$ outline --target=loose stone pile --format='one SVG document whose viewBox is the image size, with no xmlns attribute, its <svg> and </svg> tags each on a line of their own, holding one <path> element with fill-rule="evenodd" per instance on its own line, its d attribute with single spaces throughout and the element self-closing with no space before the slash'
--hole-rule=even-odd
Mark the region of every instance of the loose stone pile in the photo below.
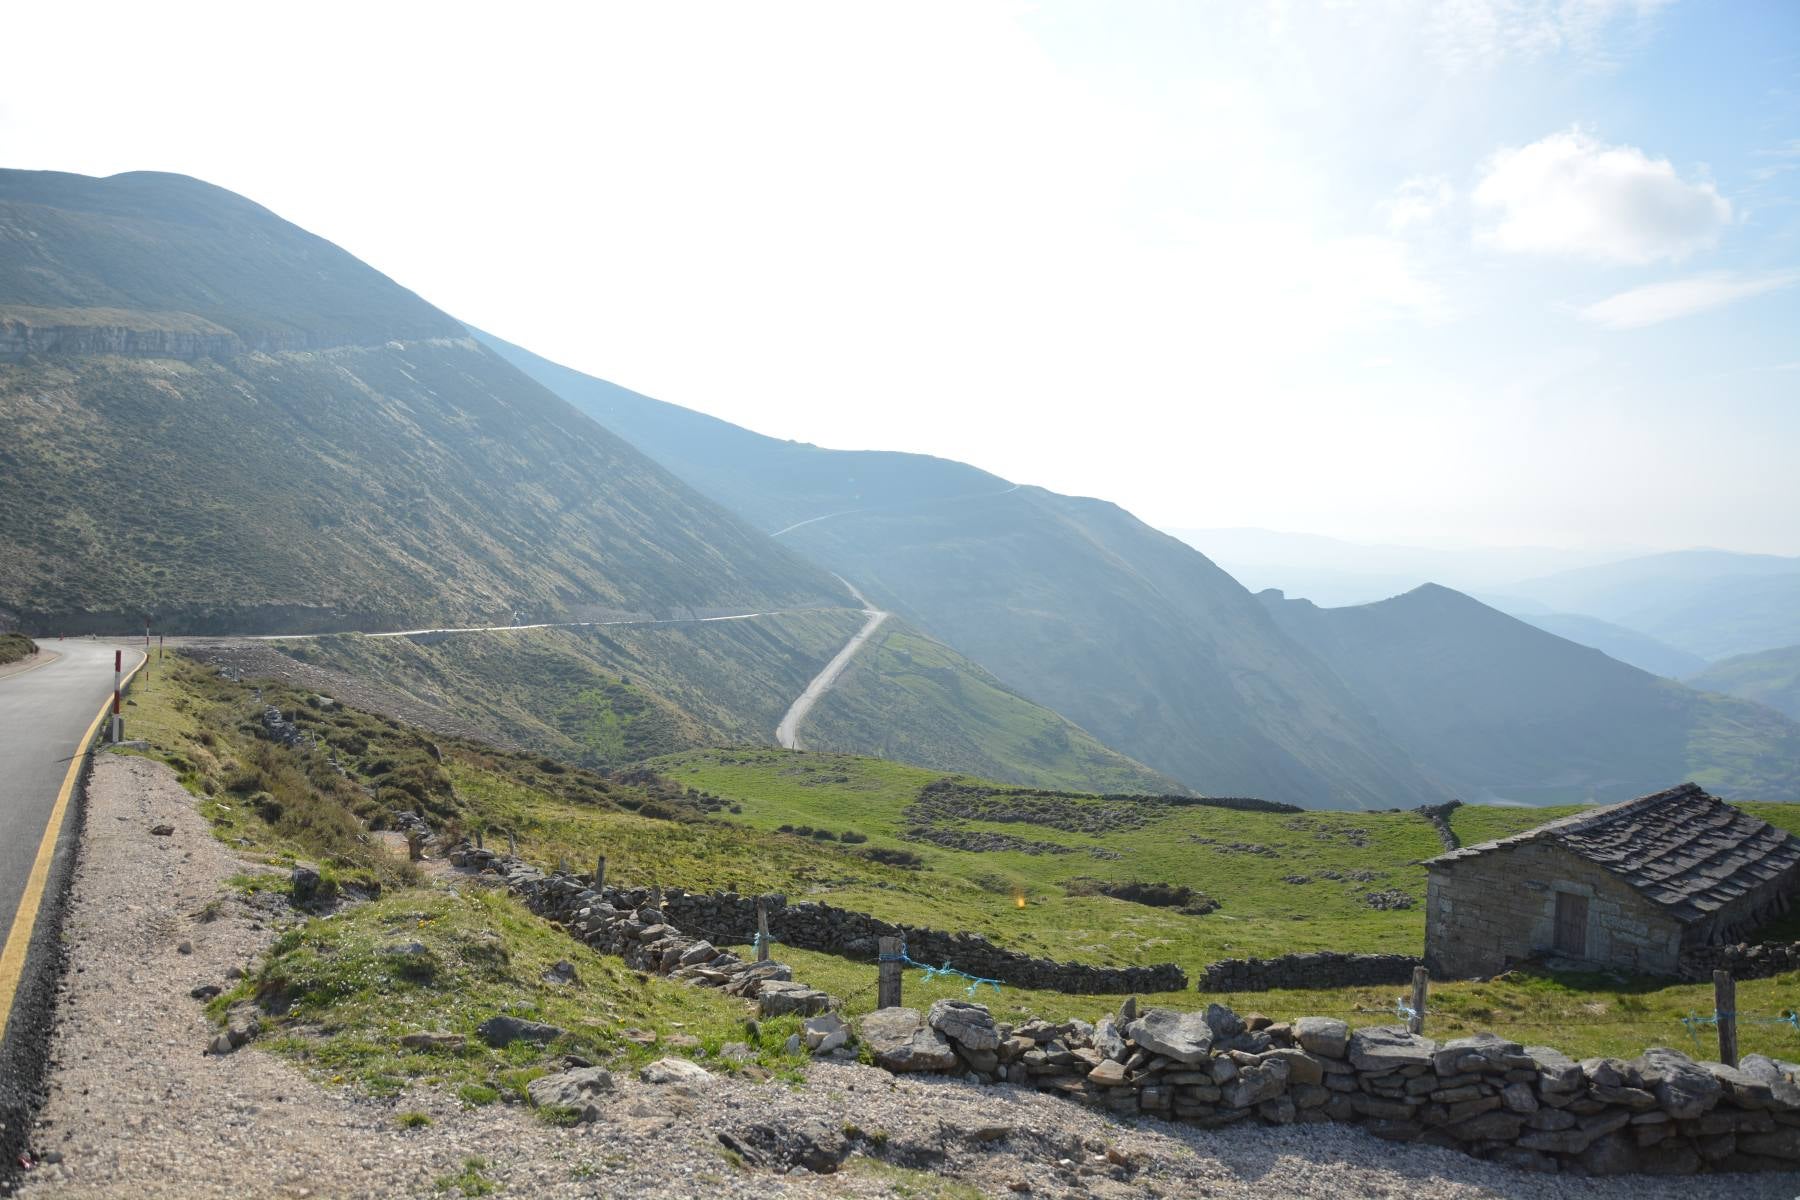
<svg viewBox="0 0 1800 1200">
<path fill-rule="evenodd" d="M 1401 955 L 1345 953 L 1322 951 L 1264 959 L 1258 958 L 1218 960 L 1204 967 L 1197 985 L 1199 992 L 1238 992 L 1286 989 L 1327 989 L 1358 986 L 1376 986 L 1407 983 L 1422 959 Z"/>
<path fill-rule="evenodd" d="M 1351 1028 L 1341 1020 L 1312 1016 L 1281 1024 L 1211 1003 L 1202 1013 L 1138 1008 L 1134 998 L 1093 1024 L 1080 1020 L 1000 1023 L 983 1004 L 945 999 L 927 1009 L 887 1008 L 864 1015 L 853 1031 L 877 1064 L 890 1071 L 950 1074 L 974 1083 L 1027 1086 L 1120 1114 L 1142 1114 L 1213 1128 L 1238 1123 L 1353 1123 L 1384 1139 L 1449 1147 L 1519 1169 L 1580 1175 L 1800 1170 L 1800 1089 L 1794 1064 L 1752 1054 L 1735 1069 L 1659 1047 L 1633 1059 L 1591 1058 L 1577 1062 L 1548 1047 L 1525 1047 L 1486 1033 L 1441 1043 L 1398 1027 Z M 573 875 L 547 874 L 520 861 L 464 846 L 452 850 L 452 862 L 494 870 L 530 906 L 597 950 L 622 956 L 632 966 L 756 1000 L 763 1015 L 797 1013 L 810 1017 L 793 1044 L 819 1054 L 846 1054 L 852 1032 L 825 993 L 793 981 L 787 965 L 746 961 L 675 928 L 642 890 L 593 890 Z M 1400 956 L 1329 956 L 1404 961 Z"/>
<path fill-rule="evenodd" d="M 826 1012 L 831 998 L 824 992 L 793 981 L 790 967 L 775 961 L 752 962 L 720 949 L 704 938 L 689 936 L 670 923 L 664 912 L 650 904 L 648 896 L 625 908 L 615 904 L 622 894 L 611 888 L 599 893 L 571 874 L 548 874 L 515 858 L 508 858 L 464 845 L 450 851 L 451 864 L 495 870 L 531 910 L 562 925 L 573 936 L 599 952 L 618 956 L 633 968 L 691 982 L 757 1001 L 762 1016 L 798 1013 L 808 1016 Z"/>
</svg>

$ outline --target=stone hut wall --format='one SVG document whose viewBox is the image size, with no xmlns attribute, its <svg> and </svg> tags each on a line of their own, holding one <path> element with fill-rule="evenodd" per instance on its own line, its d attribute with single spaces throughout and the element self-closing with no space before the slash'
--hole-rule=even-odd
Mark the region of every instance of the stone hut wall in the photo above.
<svg viewBox="0 0 1800 1200">
<path fill-rule="evenodd" d="M 1610 872 L 1547 842 L 1527 842 L 1431 868 L 1428 881 L 1425 961 L 1435 975 L 1447 978 L 1490 975 L 1553 947 L 1557 891 L 1571 891 L 1589 899 L 1586 958 L 1648 975 L 1674 975 L 1682 948 L 1682 927 Z"/>
<path fill-rule="evenodd" d="M 1789 910 L 1793 893 L 1800 880 L 1800 870 L 1790 870 L 1778 878 L 1767 881 L 1723 905 L 1706 919 L 1686 926 L 1683 933 L 1683 944 L 1686 949 L 1739 941 L 1753 930 Z"/>
<path fill-rule="evenodd" d="M 877 1065 L 890 1071 L 950 1074 L 974 1083 L 1028 1087 L 1123 1115 L 1145 1115 L 1214 1129 L 1238 1123 L 1348 1123 L 1384 1139 L 1442 1146 L 1525 1170 L 1576 1175 L 1800 1170 L 1800 1094 L 1795 1065 L 1752 1054 L 1737 1068 L 1693 1061 L 1675 1050 L 1653 1049 L 1634 1059 L 1592 1058 L 1577 1062 L 1548 1047 L 1527 1047 L 1486 1034 L 1441 1043 L 1394 1027 L 1352 1028 L 1324 1016 L 1250 1024 L 1219 1004 L 1197 1013 L 1154 1008 L 1140 1014 L 1129 998 L 1117 1011 L 1096 1020 L 997 1022 L 986 1007 L 962 1000 L 939 1000 L 927 1011 L 892 1007 L 864 1015 L 855 1031 Z M 852 1057 L 848 1026 L 826 994 L 794 981 L 783 963 L 748 963 L 672 926 L 661 909 L 623 910 L 573 875 L 548 875 L 519 861 L 458 847 L 453 863 L 494 871 L 531 908 L 595 949 L 620 955 L 633 967 L 755 1000 L 764 1016 L 794 1013 L 812 1017 L 790 1046 Z"/>
</svg>

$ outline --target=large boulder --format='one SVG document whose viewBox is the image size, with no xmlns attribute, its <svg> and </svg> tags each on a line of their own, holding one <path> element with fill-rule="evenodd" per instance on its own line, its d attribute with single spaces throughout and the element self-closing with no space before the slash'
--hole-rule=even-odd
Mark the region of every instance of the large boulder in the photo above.
<svg viewBox="0 0 1800 1200">
<path fill-rule="evenodd" d="M 877 1064 L 894 1072 L 926 1072 L 951 1070 L 957 1066 L 956 1055 L 948 1040 L 936 1030 L 927 1026 L 918 1010 L 907 1008 L 885 1008 L 868 1013 L 860 1020 L 859 1033 L 862 1041 L 867 1044 Z"/>
<path fill-rule="evenodd" d="M 1213 1030 L 1203 1013 L 1183 1012 L 1162 1008 L 1152 1008 L 1127 1026 L 1127 1036 L 1142 1049 L 1190 1066 L 1209 1057 L 1213 1039 Z"/>
<path fill-rule="evenodd" d="M 527 1084 L 527 1094 L 532 1105 L 540 1107 L 556 1107 L 575 1111 L 583 1122 L 597 1121 L 601 1113 L 596 1098 L 613 1090 L 613 1078 L 608 1070 L 598 1067 L 585 1067 L 541 1077 Z"/>
<path fill-rule="evenodd" d="M 931 1007 L 925 1020 L 928 1025 L 966 1049 L 980 1051 L 997 1049 L 1000 1040 L 993 1017 L 985 1006 L 970 1001 L 953 999 L 938 999 Z"/>
<path fill-rule="evenodd" d="M 1402 1071 L 1408 1068 L 1431 1068 L 1439 1044 L 1431 1039 L 1411 1033 L 1400 1025 L 1358 1029 L 1351 1036 L 1348 1048 L 1348 1059 L 1358 1071 L 1375 1075 L 1383 1075 Z"/>
</svg>

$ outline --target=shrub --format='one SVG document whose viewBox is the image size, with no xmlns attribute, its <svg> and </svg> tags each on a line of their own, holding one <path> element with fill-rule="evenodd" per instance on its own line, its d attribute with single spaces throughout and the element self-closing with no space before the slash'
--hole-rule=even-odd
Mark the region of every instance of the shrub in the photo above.
<svg viewBox="0 0 1800 1200">
<path fill-rule="evenodd" d="M 868 842 L 868 837 L 862 833 L 852 830 L 846 830 L 840 834 L 839 839 L 842 843 L 849 844 L 859 844 Z"/>
<path fill-rule="evenodd" d="M 922 867 L 924 861 L 920 855 L 909 850 L 885 848 L 870 848 L 861 852 L 862 856 L 872 861 L 886 865 L 910 868 Z"/>
</svg>

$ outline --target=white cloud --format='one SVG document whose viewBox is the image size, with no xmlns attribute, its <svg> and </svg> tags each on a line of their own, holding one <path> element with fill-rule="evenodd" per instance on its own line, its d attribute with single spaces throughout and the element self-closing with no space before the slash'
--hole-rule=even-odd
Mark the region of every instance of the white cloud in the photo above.
<svg viewBox="0 0 1800 1200">
<path fill-rule="evenodd" d="M 1414 226 L 1427 225 L 1436 220 L 1454 201 L 1454 193 L 1449 182 L 1440 176 L 1410 178 L 1402 183 L 1381 206 L 1389 228 L 1397 232 Z"/>
<path fill-rule="evenodd" d="M 1653 159 L 1634 146 L 1606 146 L 1577 128 L 1551 135 L 1527 146 L 1501 150 L 1490 157 L 1473 195 L 1476 206 L 1491 214 L 1493 223 L 1478 233 L 1480 240 L 1506 251 L 1568 256 L 1618 264 L 1642 265 L 1662 260 L 1678 260 L 1714 244 L 1731 219 L 1732 206 L 1708 181 L 1684 181 L 1667 159 Z"/>
<path fill-rule="evenodd" d="M 1800 271 L 1756 276 L 1744 276 L 1719 273 L 1647 285 L 1631 289 L 1579 309 L 1578 314 L 1582 319 L 1615 330 L 1639 328 L 1726 306 L 1761 294 L 1790 287 L 1800 281 Z"/>
</svg>

